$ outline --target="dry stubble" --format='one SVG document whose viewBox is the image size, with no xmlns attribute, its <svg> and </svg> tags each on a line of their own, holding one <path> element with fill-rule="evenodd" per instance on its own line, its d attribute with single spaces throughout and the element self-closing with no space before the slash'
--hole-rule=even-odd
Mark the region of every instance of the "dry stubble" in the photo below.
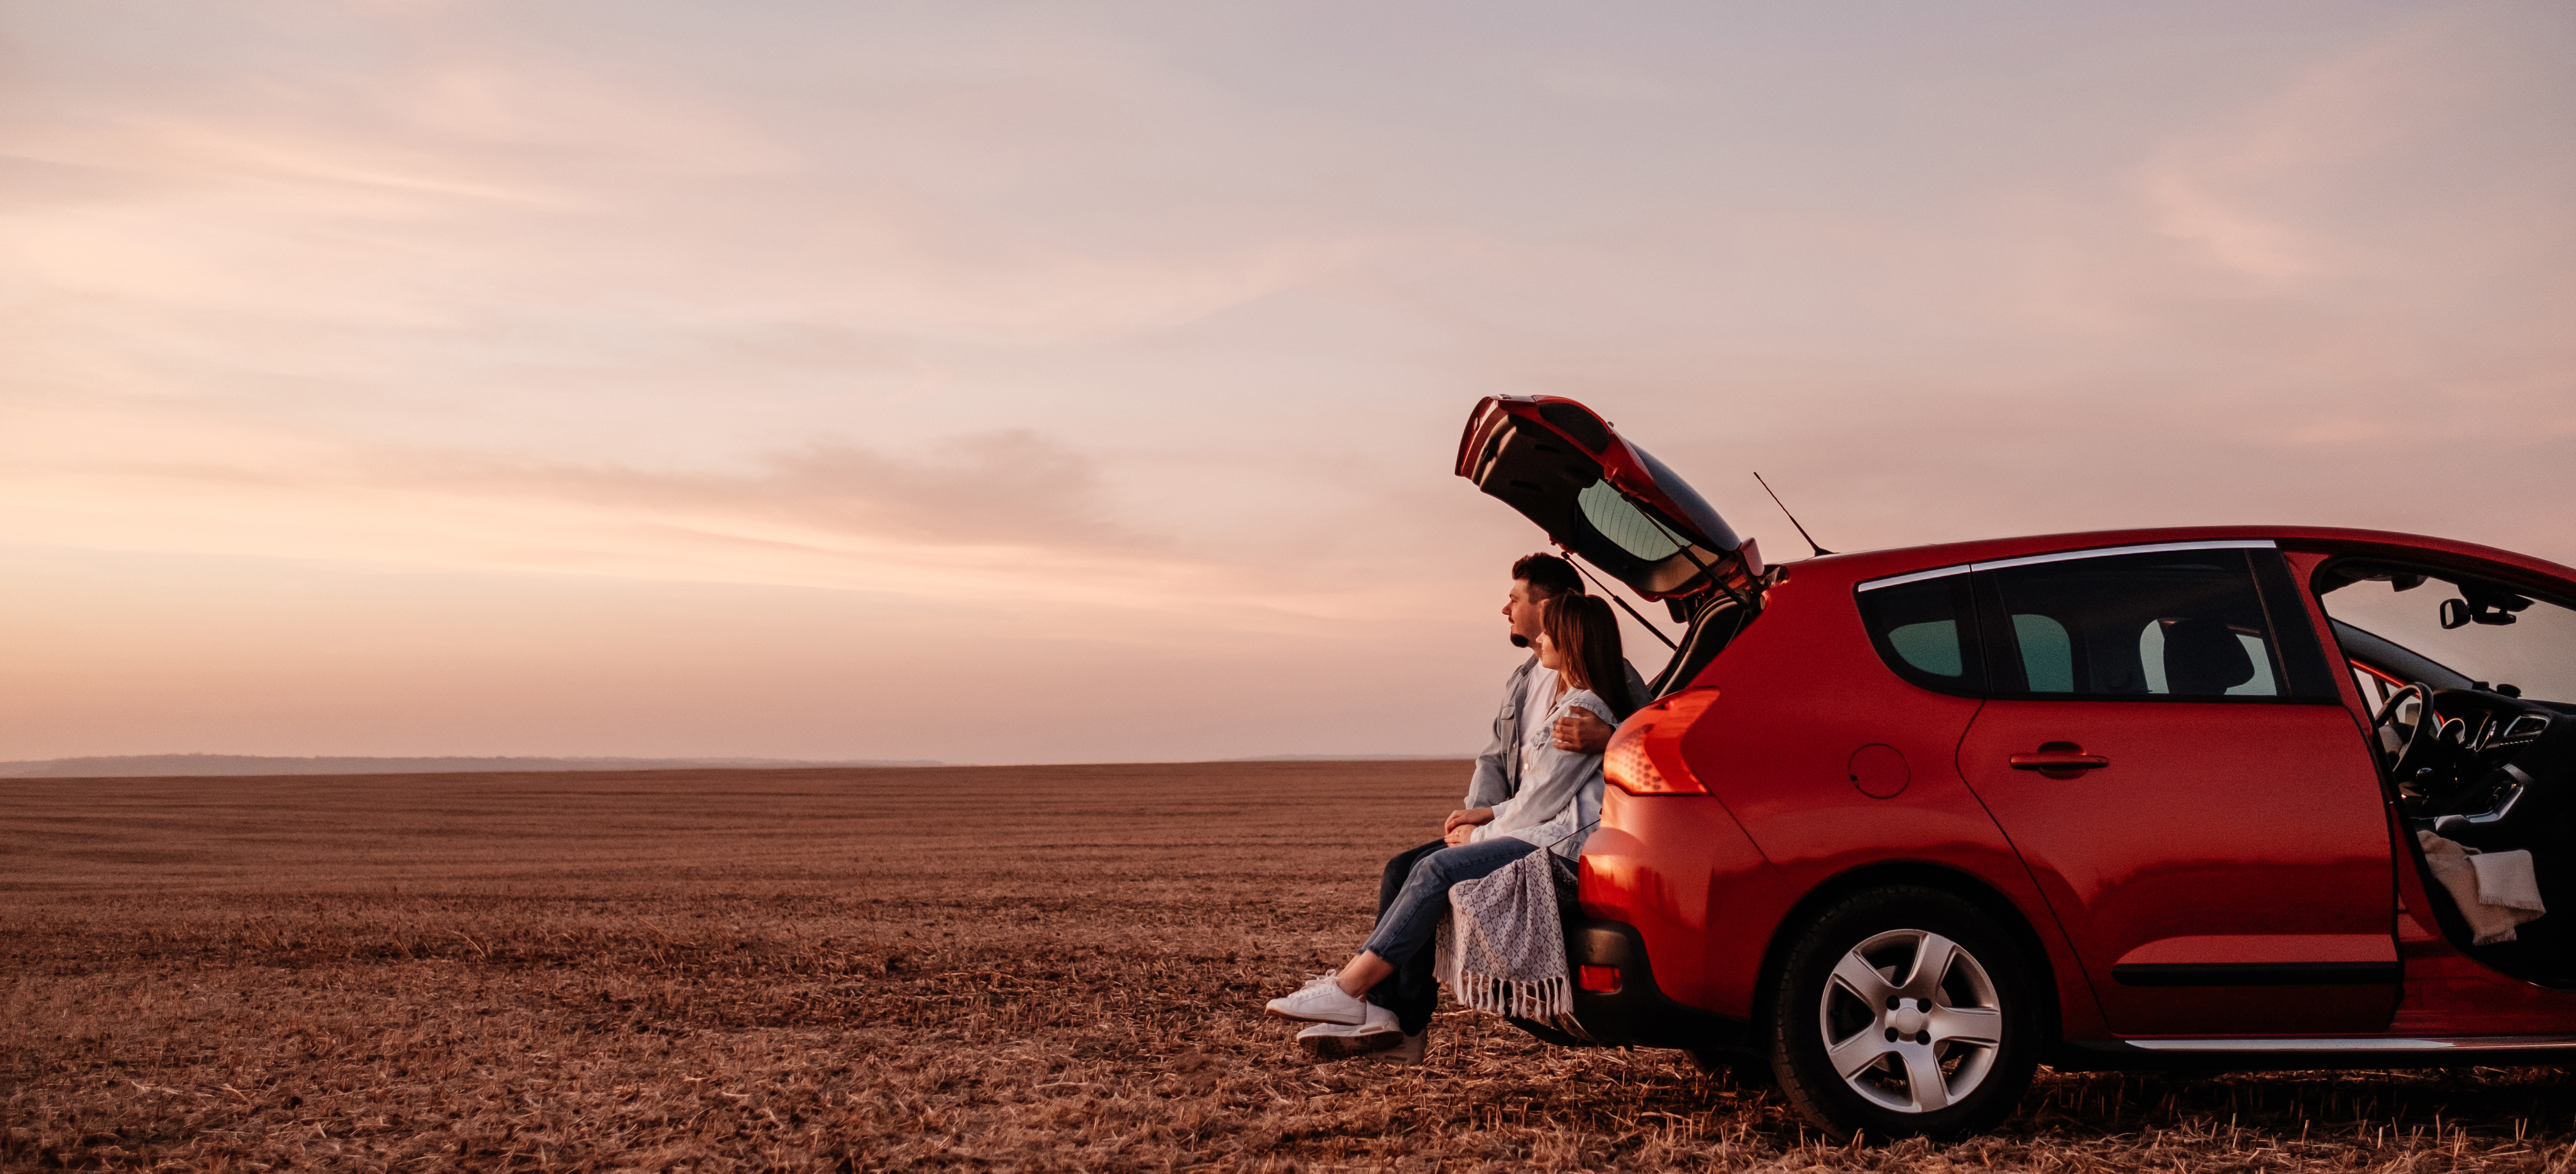
<svg viewBox="0 0 2576 1174">
<path fill-rule="evenodd" d="M 1130 766 L 0 782 L 0 1168 L 200 1169 L 1621 1168 L 2562 1171 L 2576 1164 L 2576 1087 L 2554 1073 L 2274 1075 L 2196 1081 L 2044 1074 L 2021 1114 L 1994 1138 L 1856 1152 L 1811 1144 L 1775 1098 L 1696 1071 L 1678 1053 L 1551 1050 L 1472 1013 L 1444 1013 L 1432 1064 L 1414 1070 L 1306 1063 L 1258 1002 L 1352 949 L 1369 923 L 1378 861 L 1437 824 L 1464 774 L 1455 763 L 1266 763 Z"/>
</svg>

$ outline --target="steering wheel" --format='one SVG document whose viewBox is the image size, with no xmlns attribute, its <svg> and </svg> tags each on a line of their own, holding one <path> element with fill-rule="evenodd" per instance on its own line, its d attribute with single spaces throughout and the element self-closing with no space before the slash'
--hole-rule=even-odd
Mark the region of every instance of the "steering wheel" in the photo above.
<svg viewBox="0 0 2576 1174">
<path fill-rule="evenodd" d="M 2418 702 L 2418 712 L 2389 768 L 2391 776 L 2401 787 L 2411 782 L 2416 771 L 2426 765 L 2439 741 L 2439 722 L 2431 703 L 2432 689 L 2422 682 L 2410 682 L 2393 693 L 2373 717 L 2372 727 L 2374 731 L 2395 721 L 2400 706 L 2411 693 Z"/>
</svg>

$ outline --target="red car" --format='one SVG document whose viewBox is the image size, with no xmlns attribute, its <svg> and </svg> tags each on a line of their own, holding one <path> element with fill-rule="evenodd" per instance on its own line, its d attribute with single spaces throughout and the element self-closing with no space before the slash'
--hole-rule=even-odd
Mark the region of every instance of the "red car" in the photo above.
<svg viewBox="0 0 2576 1174">
<path fill-rule="evenodd" d="M 1470 418 L 1456 470 L 1684 628 L 1677 653 L 1609 745 L 1602 822 L 1580 858 L 1580 917 L 1568 925 L 1580 1035 L 1525 1024 L 1555 1043 L 1686 1048 L 1709 1064 L 1763 1065 L 1802 1113 L 1835 1135 L 1950 1137 L 1988 1127 L 2014 1109 L 2038 1063 L 2065 1069 L 2322 1068 L 2576 1063 L 2576 568 L 2459 541 L 2348 529 L 2254 526 L 2060 534 L 1816 557 L 1769 566 L 1686 483 L 1578 402 L 1545 397 L 1487 399 Z"/>
</svg>

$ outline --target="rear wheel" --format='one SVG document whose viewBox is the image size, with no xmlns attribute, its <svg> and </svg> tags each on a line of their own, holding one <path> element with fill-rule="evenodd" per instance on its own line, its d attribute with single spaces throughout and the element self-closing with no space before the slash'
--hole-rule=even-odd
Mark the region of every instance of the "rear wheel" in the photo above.
<svg viewBox="0 0 2576 1174">
<path fill-rule="evenodd" d="M 1953 894 L 1918 886 L 1896 886 L 1858 894 L 1829 909 L 1792 948 L 1771 996 L 1768 1023 L 1771 1063 L 1782 1090 L 1801 1113 L 1833 1136 L 1886 1140 L 1920 1135 L 1945 1140 L 1988 1128 L 2015 1109 L 2034 1071 L 2041 1034 L 2039 987 L 2019 947 L 1992 916 Z"/>
</svg>

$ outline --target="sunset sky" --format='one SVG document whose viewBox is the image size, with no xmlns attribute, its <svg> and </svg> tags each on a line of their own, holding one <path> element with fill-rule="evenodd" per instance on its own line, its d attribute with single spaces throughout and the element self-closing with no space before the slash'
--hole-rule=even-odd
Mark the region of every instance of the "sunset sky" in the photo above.
<svg viewBox="0 0 2576 1174">
<path fill-rule="evenodd" d="M 2025 532 L 2169 523 L 2301 522 L 2437 532 L 2576 563 L 2576 6 L 2555 3 L 1185 4 L 136 3 L 36 0 L 0 6 L 0 759 L 127 753 L 709 755 L 1021 762 L 1473 751 L 1517 653 L 1501 639 L 1506 567 L 1543 537 L 1448 470 L 1466 412 L 1487 393 L 1575 395 L 1654 449 L 1776 558 L 1801 548 L 1749 474 L 1761 470 L 1825 544 L 1846 550 Z"/>
</svg>

